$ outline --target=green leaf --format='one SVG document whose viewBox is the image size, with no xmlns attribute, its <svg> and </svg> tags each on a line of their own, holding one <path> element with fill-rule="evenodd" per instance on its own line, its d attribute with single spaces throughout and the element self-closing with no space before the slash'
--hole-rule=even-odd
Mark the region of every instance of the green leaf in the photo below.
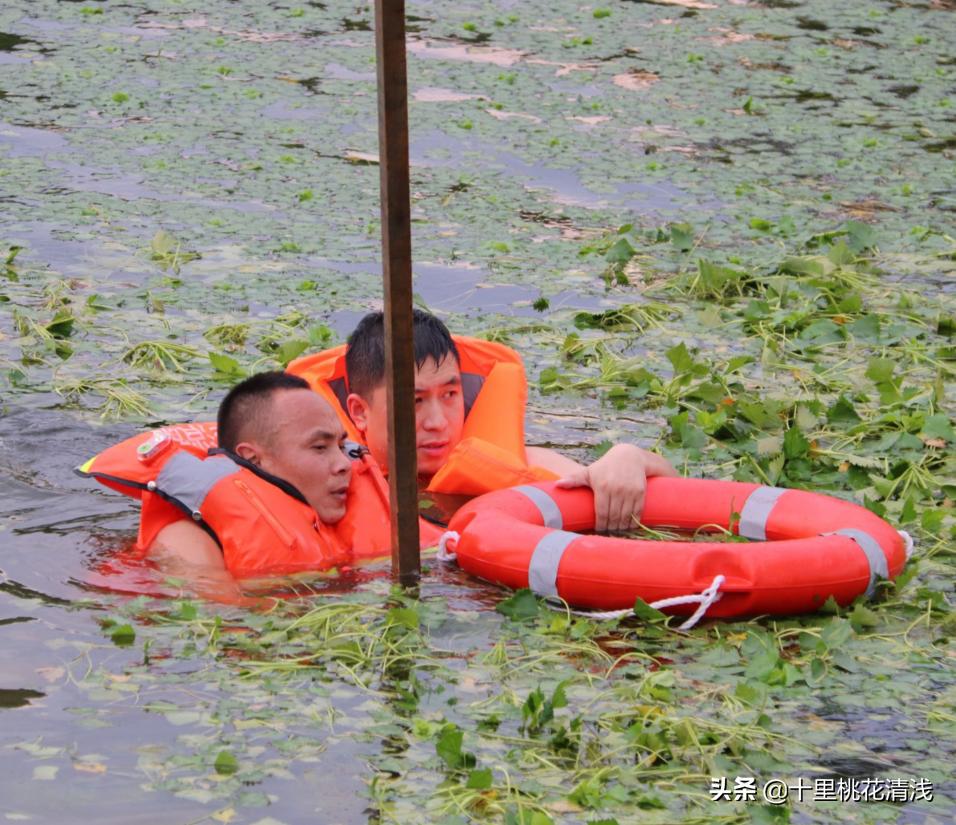
<svg viewBox="0 0 956 825">
<path fill-rule="evenodd" d="M 513 621 L 526 621 L 537 617 L 541 609 L 540 603 L 531 590 L 527 589 L 520 589 L 511 596 L 498 604 L 495 609 Z"/>
<path fill-rule="evenodd" d="M 163 256 L 168 254 L 177 248 L 179 244 L 175 237 L 165 230 L 158 230 L 151 241 L 151 249 L 155 256 Z"/>
<path fill-rule="evenodd" d="M 511 807 L 506 810 L 504 820 L 504 825 L 554 825 L 553 821 L 550 816 L 540 811 L 533 811 L 522 808 Z"/>
<path fill-rule="evenodd" d="M 670 239 L 671 243 L 676 250 L 682 252 L 688 252 L 694 247 L 694 236 L 693 227 L 688 223 L 677 223 L 670 226 Z"/>
<path fill-rule="evenodd" d="M 465 788 L 476 790 L 486 790 L 491 788 L 493 780 L 492 769 L 481 769 L 473 770 L 469 773 Z"/>
<path fill-rule="evenodd" d="M 664 622 L 668 616 L 658 609 L 652 607 L 642 599 L 637 598 L 633 609 L 634 615 L 646 622 L 655 623 L 659 623 Z"/>
<path fill-rule="evenodd" d="M 827 258 L 836 265 L 841 267 L 853 263 L 855 257 L 843 239 L 840 240 L 833 244 L 827 254 Z"/>
<path fill-rule="evenodd" d="M 881 334 L 881 325 L 879 316 L 875 315 L 867 315 L 848 325 L 848 330 L 855 338 L 871 342 L 879 342 Z"/>
<path fill-rule="evenodd" d="M 275 359 L 284 367 L 304 352 L 309 345 L 307 341 L 303 340 L 292 340 L 282 343 L 276 350 L 274 354 Z"/>
<path fill-rule="evenodd" d="M 759 707 L 764 705 L 766 701 L 768 693 L 767 688 L 763 683 L 754 681 L 738 682 L 734 691 L 735 697 L 748 704 L 755 707 Z"/>
<path fill-rule="evenodd" d="M 216 772 L 221 775 L 231 775 L 237 772 L 239 767 L 236 757 L 228 751 L 222 750 L 217 756 L 214 765 Z"/>
<path fill-rule="evenodd" d="M 551 704 L 554 709 L 562 708 L 568 706 L 568 702 L 566 694 L 566 686 L 569 681 L 566 680 L 559 683 L 555 688 L 552 695 Z"/>
<path fill-rule="evenodd" d="M 47 331 L 55 338 L 64 338 L 69 337 L 72 333 L 75 319 L 68 310 L 60 310 L 46 326 Z"/>
<path fill-rule="evenodd" d="M 866 628 L 871 628 L 879 625 L 879 617 L 875 612 L 866 607 L 861 603 L 857 603 L 847 617 L 854 630 L 858 633 L 862 632 Z"/>
<path fill-rule="evenodd" d="M 386 620 L 387 624 L 405 627 L 411 630 L 418 630 L 420 623 L 420 616 L 416 609 L 409 607 L 396 607 L 390 609 L 386 615 Z"/>
<path fill-rule="evenodd" d="M 335 334 L 333 330 L 325 324 L 317 324 L 309 328 L 308 332 L 309 340 L 309 344 L 314 347 L 328 347 L 335 339 Z"/>
<path fill-rule="evenodd" d="M 956 434 L 948 417 L 943 414 L 935 414 L 928 417 L 924 420 L 921 432 L 924 435 L 931 438 L 940 438 L 950 442 L 956 441 Z"/>
<path fill-rule="evenodd" d="M 776 650 L 764 650 L 752 658 L 745 670 L 745 677 L 752 679 L 756 679 L 760 681 L 767 681 L 779 662 L 779 656 Z"/>
<path fill-rule="evenodd" d="M 851 402 L 842 394 L 827 411 L 827 418 L 830 423 L 855 423 L 861 420 Z"/>
<path fill-rule="evenodd" d="M 831 594 L 827 599 L 820 607 L 817 611 L 822 614 L 837 616 L 840 615 L 842 609 L 836 600 Z"/>
<path fill-rule="evenodd" d="M 868 362 L 865 376 L 877 384 L 888 382 L 892 380 L 895 364 L 893 360 L 885 358 L 873 357 Z"/>
<path fill-rule="evenodd" d="M 121 647 L 126 647 L 132 645 L 135 640 L 135 632 L 132 626 L 128 624 L 123 624 L 112 628 L 110 632 L 110 637 L 114 644 Z"/>
<path fill-rule="evenodd" d="M 602 457 L 614 446 L 614 443 L 608 439 L 603 439 L 590 449 L 595 460 Z"/>
<path fill-rule="evenodd" d="M 826 648 L 832 652 L 840 649 L 853 635 L 853 628 L 849 621 L 840 617 L 834 617 L 822 630 L 820 637 Z"/>
<path fill-rule="evenodd" d="M 685 411 L 669 418 L 668 422 L 675 437 L 682 446 L 691 449 L 699 449 L 705 446 L 707 442 L 707 435 L 700 427 L 689 421 L 689 412 Z"/>
<path fill-rule="evenodd" d="M 721 266 L 701 257 L 698 262 L 699 295 L 704 296 L 723 296 L 732 291 L 740 292 L 742 284 L 746 278 L 746 273 L 729 267 Z"/>
<path fill-rule="evenodd" d="M 828 259 L 821 256 L 800 256 L 786 258 L 780 265 L 780 271 L 795 275 L 800 275 L 823 276 L 833 269 L 833 264 Z"/>
<path fill-rule="evenodd" d="M 787 460 L 789 460 L 806 457 L 809 452 L 810 445 L 808 441 L 800 431 L 795 426 L 785 431 L 783 441 L 783 453 Z"/>
<path fill-rule="evenodd" d="M 873 227 L 858 221 L 850 221 L 846 223 L 847 235 L 847 245 L 851 251 L 858 254 L 866 250 L 875 248 L 877 239 L 877 234 Z"/>
<path fill-rule="evenodd" d="M 624 264 L 630 261 L 636 253 L 636 251 L 626 238 L 622 237 L 617 240 L 610 248 L 604 258 L 611 264 Z"/>
<path fill-rule="evenodd" d="M 182 621 L 192 621 L 196 619 L 198 615 L 198 609 L 195 603 L 187 600 L 183 600 L 177 604 L 177 610 L 170 614 L 170 618 Z"/>
<path fill-rule="evenodd" d="M 238 378 L 245 377 L 246 371 L 237 360 L 227 355 L 210 351 L 208 354 L 208 358 L 216 373 L 229 378 Z"/>
<path fill-rule="evenodd" d="M 941 530 L 945 514 L 942 510 L 937 510 L 925 509 L 920 519 L 920 524 L 921 528 L 932 534 L 938 534 Z"/>
<path fill-rule="evenodd" d="M 462 752 L 463 732 L 452 722 L 443 727 L 436 743 L 436 752 L 449 768 L 454 770 L 459 768 L 462 760 Z"/>
<path fill-rule="evenodd" d="M 665 354 L 672 365 L 674 369 L 675 375 L 679 375 L 691 372 L 695 366 L 695 362 L 685 344 L 682 342 L 667 350 Z"/>
<path fill-rule="evenodd" d="M 817 319 L 811 323 L 800 332 L 799 339 L 814 346 L 824 346 L 828 344 L 843 342 L 846 338 L 846 332 L 843 327 L 828 319 Z"/>
</svg>

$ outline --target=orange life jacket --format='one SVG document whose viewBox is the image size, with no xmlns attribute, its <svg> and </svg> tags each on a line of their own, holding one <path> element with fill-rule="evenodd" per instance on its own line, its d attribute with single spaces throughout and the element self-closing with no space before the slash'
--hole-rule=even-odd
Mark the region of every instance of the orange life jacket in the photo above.
<svg viewBox="0 0 956 825">
<path fill-rule="evenodd" d="M 501 344 L 454 334 L 453 339 L 458 349 L 465 406 L 465 422 L 461 440 L 453 449 L 444 466 L 433 476 L 427 489 L 435 493 L 473 496 L 506 487 L 557 478 L 557 474 L 528 464 L 524 445 L 524 419 L 527 394 L 527 384 L 520 356 L 513 350 Z M 286 371 L 302 377 L 333 406 L 350 438 L 361 442 L 362 438 L 348 414 L 346 400 L 349 393 L 345 362 L 346 344 L 294 360 L 287 366 Z"/>
<path fill-rule="evenodd" d="M 388 487 L 378 468 L 365 453 L 354 455 L 346 516 L 333 526 L 324 524 L 295 488 L 234 456 L 210 449 L 216 444 L 216 424 L 209 422 L 173 426 L 138 435 L 105 450 L 78 468 L 78 472 L 122 493 L 143 500 L 137 546 L 144 553 L 166 525 L 190 516 L 213 536 L 222 548 L 227 569 L 238 578 L 253 576 L 323 570 L 390 555 L 391 545 Z M 435 545 L 441 531 L 433 525 L 420 521 L 421 546 Z"/>
</svg>

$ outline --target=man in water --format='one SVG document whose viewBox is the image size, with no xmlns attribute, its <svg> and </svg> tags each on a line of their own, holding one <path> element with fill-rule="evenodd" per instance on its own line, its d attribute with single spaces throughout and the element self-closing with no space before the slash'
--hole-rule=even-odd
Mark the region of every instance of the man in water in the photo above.
<svg viewBox="0 0 956 825">
<path fill-rule="evenodd" d="M 217 421 L 219 447 L 267 474 L 288 484 L 298 490 L 323 523 L 334 524 L 344 518 L 352 463 L 344 451 L 345 432 L 337 416 L 327 402 L 311 390 L 306 380 L 281 372 L 268 372 L 252 376 L 233 387 L 220 404 Z M 162 528 L 149 549 L 150 556 L 164 572 L 185 578 L 195 585 L 202 595 L 229 600 L 240 595 L 238 586 L 226 566 L 222 551 L 214 539 L 193 521 L 183 518 Z"/>
<path fill-rule="evenodd" d="M 459 354 L 447 328 L 438 318 L 420 310 L 414 310 L 416 435 L 418 470 L 423 487 L 444 465 L 455 446 L 461 441 L 465 418 L 465 410 Z M 662 457 L 631 444 L 619 443 L 594 463 L 585 466 L 551 449 L 532 446 L 526 446 L 527 463 L 551 471 L 560 476 L 559 485 L 566 488 L 588 486 L 595 492 L 596 529 L 600 531 L 619 531 L 631 528 L 642 510 L 647 476 L 677 476 L 671 464 Z M 347 410 L 375 460 L 384 467 L 387 463 L 387 406 L 385 380 L 384 323 L 383 312 L 373 312 L 363 318 L 349 337 L 345 359 L 350 393 L 347 398 Z"/>
</svg>

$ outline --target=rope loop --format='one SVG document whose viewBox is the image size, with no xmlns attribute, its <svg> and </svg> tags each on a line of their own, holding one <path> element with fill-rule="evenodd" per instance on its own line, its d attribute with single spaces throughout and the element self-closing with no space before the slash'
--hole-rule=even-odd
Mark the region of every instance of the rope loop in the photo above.
<svg viewBox="0 0 956 825">
<path fill-rule="evenodd" d="M 687 604 L 699 603 L 697 610 L 676 629 L 683 630 L 688 630 L 694 627 L 703 616 L 713 603 L 720 600 L 722 595 L 719 591 L 720 586 L 725 582 L 725 575 L 717 574 L 709 587 L 699 594 L 695 594 L 664 599 L 653 602 L 650 606 L 657 609 Z"/>
<path fill-rule="evenodd" d="M 726 577 L 719 573 L 713 580 L 710 586 L 700 593 L 663 599 L 653 602 L 648 606 L 658 609 L 687 604 L 699 604 L 697 610 L 676 629 L 684 631 L 692 629 L 703 616 L 713 603 L 720 600 L 722 595 L 719 590 Z M 634 614 L 633 610 L 629 608 L 618 610 L 601 612 L 570 610 L 572 614 L 596 620 L 613 620 Z M 561 608 L 546 602 L 555 610 Z"/>
<path fill-rule="evenodd" d="M 449 549 L 449 544 L 455 546 L 460 539 L 460 533 L 450 530 L 443 533 L 439 540 L 437 556 L 436 557 L 439 561 L 452 563 L 456 561 L 457 556 L 453 549 Z"/>
<path fill-rule="evenodd" d="M 914 540 L 905 530 L 899 530 L 897 531 L 904 541 L 905 557 L 907 561 L 912 557 L 915 544 Z"/>
</svg>

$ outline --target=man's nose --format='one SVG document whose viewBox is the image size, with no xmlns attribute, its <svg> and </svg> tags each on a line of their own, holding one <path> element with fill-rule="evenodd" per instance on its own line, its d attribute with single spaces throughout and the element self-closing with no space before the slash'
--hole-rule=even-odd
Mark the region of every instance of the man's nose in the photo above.
<svg viewBox="0 0 956 825">
<path fill-rule="evenodd" d="M 447 425 L 447 417 L 441 405 L 437 399 L 433 399 L 423 401 L 420 414 L 421 418 L 421 425 L 425 430 L 434 431 L 439 431 L 444 429 Z"/>
<path fill-rule="evenodd" d="M 351 468 L 352 460 L 348 457 L 344 451 L 338 449 L 336 461 L 333 463 L 332 472 L 335 475 L 346 474 L 347 476 L 351 474 Z"/>
</svg>

